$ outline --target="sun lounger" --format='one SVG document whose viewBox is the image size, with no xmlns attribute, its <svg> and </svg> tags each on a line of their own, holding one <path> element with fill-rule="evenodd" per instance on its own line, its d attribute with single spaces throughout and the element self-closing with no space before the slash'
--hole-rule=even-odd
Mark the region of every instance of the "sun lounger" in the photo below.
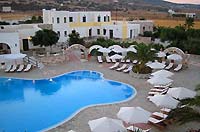
<svg viewBox="0 0 200 132">
<path fill-rule="evenodd" d="M 61 55 L 57 53 L 53 54 L 55 56 Z"/>
<path fill-rule="evenodd" d="M 151 92 L 161 92 L 165 89 L 152 88 L 154 89 L 150 89 Z"/>
<path fill-rule="evenodd" d="M 161 119 L 161 120 L 151 117 L 147 120 L 150 122 L 155 124 L 160 123 L 164 121 L 164 119 Z"/>
<path fill-rule="evenodd" d="M 99 63 L 102 63 L 103 61 L 101 56 L 97 56 L 97 59 Z"/>
<path fill-rule="evenodd" d="M 15 66 L 14 64 L 12 68 L 11 68 L 9 72 L 14 72 L 17 68 L 16 64 Z"/>
<path fill-rule="evenodd" d="M 9 72 L 11 70 L 12 66 L 13 65 L 7 65 L 5 71 L 5 72 Z"/>
<path fill-rule="evenodd" d="M 161 91 L 157 91 L 153 92 L 155 91 L 151 91 L 147 94 L 151 95 L 162 94 L 166 94 L 168 90 L 169 89 L 164 89 Z"/>
<path fill-rule="evenodd" d="M 163 121 L 166 119 L 161 119 L 161 120 L 151 117 L 148 119 L 148 122 L 162 129 L 163 129 L 167 126 L 166 125 Z"/>
<path fill-rule="evenodd" d="M 42 54 L 38 54 L 39 57 L 44 57 L 46 55 Z"/>
<path fill-rule="evenodd" d="M 131 71 L 133 67 L 133 66 L 130 65 L 127 69 L 123 70 L 124 73 L 127 73 Z"/>
<path fill-rule="evenodd" d="M 152 95 L 153 96 L 161 93 L 159 92 L 148 92 L 148 95 Z"/>
<path fill-rule="evenodd" d="M 160 112 L 156 112 L 152 113 L 152 115 L 163 119 L 167 118 L 168 115 L 165 114 Z"/>
<path fill-rule="evenodd" d="M 124 70 L 127 66 L 127 64 L 124 64 L 119 68 L 115 70 L 119 71 Z"/>
<path fill-rule="evenodd" d="M 141 132 L 150 132 L 151 128 L 144 130 L 135 126 L 130 126 L 125 129 L 136 132 L 138 131 Z"/>
<path fill-rule="evenodd" d="M 137 60 L 135 60 L 131 63 L 135 64 L 139 61 Z"/>
<path fill-rule="evenodd" d="M 110 69 L 114 69 L 118 67 L 120 63 L 118 62 L 117 62 L 112 66 L 108 68 Z"/>
<path fill-rule="evenodd" d="M 162 61 L 162 64 L 166 64 L 166 61 Z"/>
<path fill-rule="evenodd" d="M 24 72 L 27 72 L 31 70 L 32 66 L 31 64 L 28 64 L 24 70 Z"/>
<path fill-rule="evenodd" d="M 178 64 L 178 65 L 174 70 L 174 71 L 178 71 L 182 69 L 182 64 Z"/>
<path fill-rule="evenodd" d="M 110 56 L 106 56 L 106 61 L 107 63 L 111 63 L 111 61 L 109 57 Z"/>
<path fill-rule="evenodd" d="M 168 88 L 161 89 L 159 88 L 153 88 L 149 90 L 152 92 L 163 92 L 164 90 L 168 90 Z"/>
<path fill-rule="evenodd" d="M 149 92 L 148 95 L 147 99 L 149 99 L 155 95 L 160 94 L 162 95 L 167 93 L 168 89 L 165 90 L 161 91 L 163 92 Z"/>
<path fill-rule="evenodd" d="M 148 94 L 148 95 L 152 95 L 153 96 L 159 94 L 164 94 L 168 91 L 156 92 L 151 92 L 151 90 Z"/>
<path fill-rule="evenodd" d="M 115 59 L 111 59 L 112 62 L 115 63 L 117 62 Z"/>
<path fill-rule="evenodd" d="M 165 88 L 169 88 L 172 84 L 173 83 L 170 83 L 166 85 L 154 85 L 154 88 L 161 88 L 161 89 Z"/>
<path fill-rule="evenodd" d="M 166 67 L 164 68 L 167 70 L 169 70 L 173 67 L 173 63 L 171 63 Z"/>
<path fill-rule="evenodd" d="M 18 69 L 17 68 L 17 72 L 21 72 L 24 68 L 24 65 L 20 65 Z"/>
<path fill-rule="evenodd" d="M 121 59 L 121 63 L 125 63 L 125 60 L 123 59 Z"/>
<path fill-rule="evenodd" d="M 126 63 L 130 63 L 131 62 L 129 58 L 128 60 L 127 58 Z"/>
<path fill-rule="evenodd" d="M 163 108 L 162 107 L 161 112 L 166 113 L 168 113 L 172 110 L 168 108 Z"/>
<path fill-rule="evenodd" d="M 151 130 L 151 128 L 144 130 L 141 131 L 144 132 L 150 132 Z"/>
</svg>

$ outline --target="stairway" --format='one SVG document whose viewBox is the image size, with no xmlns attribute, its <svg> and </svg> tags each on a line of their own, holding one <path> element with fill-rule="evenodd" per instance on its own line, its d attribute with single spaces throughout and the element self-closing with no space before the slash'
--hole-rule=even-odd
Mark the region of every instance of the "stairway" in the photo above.
<svg viewBox="0 0 200 132">
<path fill-rule="evenodd" d="M 27 56 L 23 59 L 24 61 L 25 62 L 31 64 L 41 69 L 44 68 L 44 64 L 41 62 L 40 62 L 32 56 L 31 57 Z"/>
</svg>

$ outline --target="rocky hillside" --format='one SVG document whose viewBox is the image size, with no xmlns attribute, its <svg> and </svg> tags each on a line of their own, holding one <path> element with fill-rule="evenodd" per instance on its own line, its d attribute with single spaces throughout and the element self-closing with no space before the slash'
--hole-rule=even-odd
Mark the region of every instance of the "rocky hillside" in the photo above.
<svg viewBox="0 0 200 132">
<path fill-rule="evenodd" d="M 136 10 L 140 9 L 158 11 L 165 12 L 169 9 L 181 10 L 194 9 L 200 9 L 200 5 L 180 4 L 176 4 L 168 2 L 166 2 L 162 0 L 0 0 L 0 7 L 5 6 L 10 6 L 15 10 L 40 10 L 44 8 L 48 9 L 53 8 L 69 10 L 115 10 L 116 8 L 119 10 L 125 11 L 130 10 Z"/>
</svg>

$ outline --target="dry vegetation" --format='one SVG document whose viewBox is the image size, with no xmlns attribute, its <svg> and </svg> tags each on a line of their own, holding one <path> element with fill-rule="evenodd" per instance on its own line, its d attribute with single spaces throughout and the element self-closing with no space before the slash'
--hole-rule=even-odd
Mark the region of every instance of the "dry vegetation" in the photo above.
<svg viewBox="0 0 200 132">
<path fill-rule="evenodd" d="M 170 17 L 169 17 L 167 13 L 155 12 L 151 11 L 151 12 L 139 10 L 135 11 L 122 12 L 118 11 L 117 14 L 117 19 L 120 20 L 127 20 L 131 18 L 137 19 L 142 18 L 150 19 L 153 20 L 156 26 L 174 27 L 179 25 L 182 24 L 183 26 L 184 22 L 184 19 L 173 19 Z M 37 16 L 42 15 L 42 12 L 40 11 L 26 11 L 28 12 L 24 12 L 6 13 L 0 13 L 0 19 L 5 20 L 23 20 L 31 17 L 32 16 Z M 200 20 L 196 20 L 195 22 L 195 26 L 193 26 L 197 29 L 200 29 Z M 116 13 L 114 10 L 112 13 L 112 19 L 115 20 L 116 20 Z"/>
<path fill-rule="evenodd" d="M 33 16 L 37 16 L 42 15 L 42 14 L 41 10 L 40 12 L 38 11 L 31 11 L 27 12 L 21 12 L 7 13 L 0 13 L 0 20 L 3 20 L 1 21 L 6 20 L 24 20 L 28 18 L 31 18 Z"/>
<path fill-rule="evenodd" d="M 156 26 L 173 27 L 180 25 L 183 25 L 185 22 L 185 18 L 174 18 L 170 17 L 167 13 L 160 12 L 146 11 L 140 10 L 136 10 L 138 11 L 120 12 L 118 10 L 117 15 L 117 20 L 129 20 L 130 18 L 133 19 L 138 19 L 143 18 L 153 20 Z M 195 23 L 194 28 L 196 29 L 200 29 L 200 20 L 195 20 Z M 112 19 L 115 20 L 116 20 L 116 11 L 113 11 L 112 14 Z"/>
<path fill-rule="evenodd" d="M 183 20 L 161 20 L 157 19 L 155 20 L 154 21 L 155 25 L 158 26 L 170 27 L 174 27 L 180 25 L 182 25 L 186 22 Z M 194 29 L 195 28 L 196 29 L 200 29 L 200 21 L 195 21 Z"/>
</svg>

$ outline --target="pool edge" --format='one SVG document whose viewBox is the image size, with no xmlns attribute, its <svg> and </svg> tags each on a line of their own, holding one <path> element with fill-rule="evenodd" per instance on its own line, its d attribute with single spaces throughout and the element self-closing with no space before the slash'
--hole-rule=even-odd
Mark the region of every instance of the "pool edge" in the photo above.
<svg viewBox="0 0 200 132">
<path fill-rule="evenodd" d="M 132 96 L 126 99 L 126 100 L 114 102 L 115 103 L 105 103 L 101 104 L 89 105 L 80 109 L 69 117 L 62 121 L 50 127 L 39 131 L 40 132 L 46 132 L 59 126 L 71 120 L 72 119 L 78 114 L 84 110 L 89 108 L 101 106 L 106 106 L 113 105 L 117 104 L 124 103 L 131 100 L 136 96 L 137 92 L 137 91 L 134 87 L 129 84 L 122 82 L 108 79 L 104 78 L 104 74 L 100 72 L 91 70 L 76 70 L 68 72 L 67 72 L 63 74 L 57 76 L 51 77 L 54 78 L 70 73 L 81 71 L 90 71 L 94 72 L 99 73 L 104 80 L 106 80 L 116 82 L 127 85 L 128 86 L 134 90 L 135 91 L 133 95 L 132 93 Z M 48 77 L 47 79 L 49 79 Z"/>
</svg>

